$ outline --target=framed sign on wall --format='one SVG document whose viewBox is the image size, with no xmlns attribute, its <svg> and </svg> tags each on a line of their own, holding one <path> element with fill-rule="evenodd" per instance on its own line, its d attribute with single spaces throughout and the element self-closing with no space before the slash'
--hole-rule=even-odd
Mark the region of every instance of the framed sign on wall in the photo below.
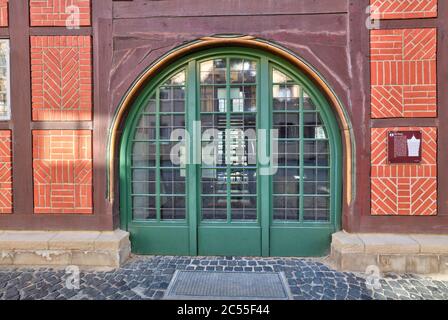
<svg viewBox="0 0 448 320">
<path fill-rule="evenodd" d="M 422 157 L 422 131 L 389 131 L 388 134 L 388 159 L 389 163 L 407 163 L 416 164 L 421 163 Z"/>
</svg>

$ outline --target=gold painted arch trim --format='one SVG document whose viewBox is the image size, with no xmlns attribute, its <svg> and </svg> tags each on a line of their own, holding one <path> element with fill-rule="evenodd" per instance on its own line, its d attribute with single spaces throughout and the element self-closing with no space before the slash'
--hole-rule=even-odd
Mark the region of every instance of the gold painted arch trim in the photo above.
<svg viewBox="0 0 448 320">
<path fill-rule="evenodd" d="M 109 183 L 108 190 L 108 197 L 111 202 L 114 200 L 114 195 L 116 159 L 115 159 L 117 144 L 119 137 L 118 131 L 120 124 L 124 121 L 128 110 L 132 105 L 133 100 L 147 83 L 149 79 L 165 67 L 176 60 L 190 53 L 209 48 L 227 46 L 236 46 L 249 47 L 265 51 L 276 55 L 284 59 L 302 71 L 320 87 L 326 95 L 338 118 L 343 140 L 344 140 L 343 157 L 345 161 L 345 200 L 348 205 L 351 203 L 354 183 L 354 141 L 352 137 L 351 123 L 345 110 L 341 102 L 332 89 L 318 72 L 314 68 L 299 57 L 278 45 L 250 36 L 212 36 L 208 37 L 204 37 L 198 40 L 175 49 L 162 57 L 147 69 L 143 73 L 133 84 L 124 97 L 121 102 L 116 113 L 111 126 L 110 135 L 108 146 L 108 178 Z"/>
</svg>

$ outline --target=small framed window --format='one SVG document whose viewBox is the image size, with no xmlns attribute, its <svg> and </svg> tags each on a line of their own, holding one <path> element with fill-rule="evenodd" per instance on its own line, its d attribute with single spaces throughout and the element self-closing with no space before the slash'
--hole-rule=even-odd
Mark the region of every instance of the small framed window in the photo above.
<svg viewBox="0 0 448 320">
<path fill-rule="evenodd" d="M 9 44 L 9 40 L 5 39 L 0 39 L 0 121 L 10 120 L 11 115 L 10 100 L 10 64 L 9 57 L 10 53 Z"/>
</svg>

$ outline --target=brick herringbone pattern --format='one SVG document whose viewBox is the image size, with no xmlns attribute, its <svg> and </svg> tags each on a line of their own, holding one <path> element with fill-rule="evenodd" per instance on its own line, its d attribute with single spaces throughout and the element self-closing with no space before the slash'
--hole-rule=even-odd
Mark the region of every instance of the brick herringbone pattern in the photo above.
<svg viewBox="0 0 448 320">
<path fill-rule="evenodd" d="M 371 215 L 437 215 L 437 167 L 436 163 L 437 155 L 437 133 L 436 128 L 371 128 Z M 388 164 L 387 157 L 387 132 L 397 130 L 420 130 L 423 132 L 422 153 L 422 164 Z"/>
<path fill-rule="evenodd" d="M 31 66 L 33 106 L 33 120 L 40 121 L 64 121 L 91 120 L 92 106 L 92 70 L 91 39 L 87 36 L 40 36 L 31 38 Z"/>
<path fill-rule="evenodd" d="M 37 36 L 31 38 L 32 88 L 32 98 L 33 120 L 40 121 L 64 121 L 91 120 L 92 106 L 92 83 L 91 38 L 87 36 Z"/>
<path fill-rule="evenodd" d="M 412 117 L 435 117 L 437 113 L 437 64 L 436 60 L 437 42 L 437 34 L 436 29 L 402 29 L 398 30 L 371 30 L 371 118 Z"/>
<path fill-rule="evenodd" d="M 91 131 L 85 130 L 37 130 L 33 132 L 33 164 L 34 186 L 34 197 L 35 213 L 71 213 L 88 214 L 92 213 L 92 165 L 91 142 Z"/>
<path fill-rule="evenodd" d="M 8 0 L 0 0 L 0 27 L 7 27 L 8 25 Z"/>
<path fill-rule="evenodd" d="M 76 6 L 79 10 L 79 26 L 89 26 L 91 23 L 91 7 L 90 0 L 30 0 L 30 18 L 32 26 L 67 26 L 67 21 L 72 19 L 73 10 L 71 12 L 69 6 Z M 68 25 L 72 27 L 72 24 Z"/>
<path fill-rule="evenodd" d="M 424 18 L 437 17 L 437 0 L 370 0 L 371 6 L 372 18 L 377 19 L 401 19 Z"/>
<path fill-rule="evenodd" d="M 0 133 L 0 214 L 7 213 L 12 213 L 12 154 L 11 135 L 11 131 L 7 130 L 2 130 Z"/>
</svg>

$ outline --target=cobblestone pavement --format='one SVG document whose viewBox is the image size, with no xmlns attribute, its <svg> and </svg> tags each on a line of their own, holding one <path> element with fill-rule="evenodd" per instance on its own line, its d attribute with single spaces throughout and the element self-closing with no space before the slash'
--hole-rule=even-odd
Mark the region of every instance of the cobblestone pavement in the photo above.
<svg viewBox="0 0 448 320">
<path fill-rule="evenodd" d="M 379 280 L 380 288 L 371 290 L 366 285 L 368 280 L 364 274 L 337 272 L 321 261 L 313 259 L 282 258 L 198 257 L 136 256 L 129 261 L 121 268 L 114 271 L 80 271 L 80 286 L 79 290 L 66 288 L 67 273 L 63 270 L 45 268 L 37 269 L 0 269 L 0 300 L 9 299 L 162 299 L 175 270 L 234 271 L 267 272 L 272 271 L 285 273 L 294 299 L 401 299 L 448 299 L 448 281 L 440 281 L 421 276 L 411 275 L 383 275 Z"/>
</svg>

